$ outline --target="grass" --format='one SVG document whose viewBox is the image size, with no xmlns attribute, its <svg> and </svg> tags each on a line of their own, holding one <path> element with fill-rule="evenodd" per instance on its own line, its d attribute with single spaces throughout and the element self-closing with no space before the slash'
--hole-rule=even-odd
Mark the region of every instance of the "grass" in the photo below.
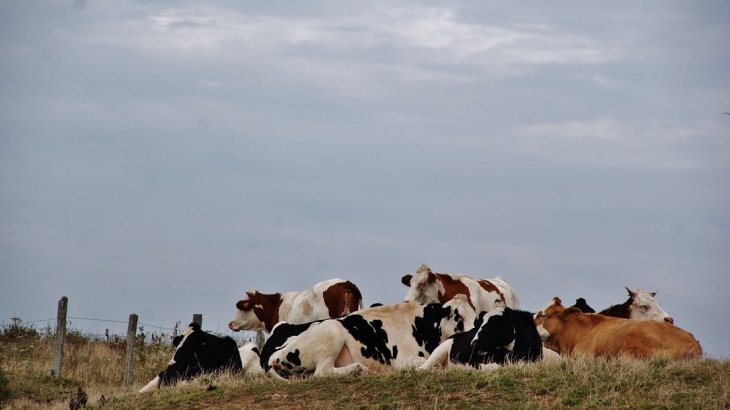
<svg viewBox="0 0 730 410">
<path fill-rule="evenodd" d="M 267 377 L 223 374 L 216 376 L 205 376 L 187 384 L 147 394 L 135 393 L 165 367 L 172 354 L 173 348 L 163 341 L 142 343 L 136 351 L 132 387 L 123 386 L 124 347 L 119 341 L 95 340 L 70 337 L 66 344 L 62 379 L 46 376 L 52 362 L 53 338 L 16 326 L 14 335 L 6 327 L 0 339 L 0 404 L 5 390 L 10 394 L 3 405 L 13 409 L 70 409 L 87 396 L 86 404 L 76 406 L 80 409 L 167 409 L 248 408 L 396 409 L 478 409 L 487 407 L 513 409 L 558 408 L 730 409 L 730 361 L 709 358 L 675 361 L 663 359 L 639 360 L 565 359 L 556 363 L 515 364 L 488 372 L 461 370 L 419 372 L 386 370 L 355 377 L 313 378 L 284 382 Z"/>
</svg>

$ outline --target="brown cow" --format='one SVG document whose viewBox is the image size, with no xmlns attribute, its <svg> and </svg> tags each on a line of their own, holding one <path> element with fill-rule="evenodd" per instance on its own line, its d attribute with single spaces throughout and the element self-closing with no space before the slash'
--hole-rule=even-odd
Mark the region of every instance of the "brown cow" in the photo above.
<svg viewBox="0 0 730 410">
<path fill-rule="evenodd" d="M 575 307 L 565 308 L 559 298 L 555 297 L 539 314 L 535 321 L 545 347 L 564 355 L 573 355 L 587 357 L 601 356 L 606 357 L 615 357 L 623 355 L 638 358 L 645 358 L 655 356 L 673 358 L 699 357 L 703 354 L 699 343 L 692 334 L 669 323 L 650 320 L 634 320 L 610 317 L 598 314 L 585 314 Z"/>
<path fill-rule="evenodd" d="M 332 279 L 319 283 L 304 291 L 295 291 L 286 293 L 264 294 L 252 289 L 246 292 L 248 296 L 235 304 L 238 309 L 228 326 L 233 331 L 249 330 L 270 332 L 277 323 L 285 321 L 291 324 L 300 324 L 328 318 L 336 318 L 356 311 L 363 308 L 362 296 L 357 286 L 348 281 L 340 279 Z"/>
</svg>

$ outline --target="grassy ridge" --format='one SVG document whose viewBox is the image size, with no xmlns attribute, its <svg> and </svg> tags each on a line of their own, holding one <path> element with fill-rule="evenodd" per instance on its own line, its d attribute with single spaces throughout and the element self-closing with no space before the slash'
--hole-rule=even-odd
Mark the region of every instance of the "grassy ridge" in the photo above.
<svg viewBox="0 0 730 410">
<path fill-rule="evenodd" d="M 385 371 L 357 377 L 315 378 L 284 382 L 265 377 L 238 375 L 206 376 L 188 384 L 147 394 L 135 393 L 165 367 L 172 354 L 172 347 L 164 343 L 143 343 L 137 348 L 133 386 L 123 387 L 123 347 L 117 342 L 78 338 L 67 341 L 62 380 L 46 376 L 52 361 L 53 340 L 28 331 L 9 337 L 6 329 L 0 339 L 0 365 L 7 379 L 6 388 L 11 396 L 6 406 L 19 409 L 68 409 L 72 400 L 80 400 L 80 395 L 87 395 L 86 405 L 78 408 L 96 409 L 261 408 L 403 409 L 442 408 L 474 409 L 487 407 L 508 408 L 679 408 L 730 409 L 730 361 L 709 359 L 678 361 L 660 359 L 644 360 L 565 359 L 557 363 L 515 364 L 489 372 L 463 370 L 418 372 L 414 371 Z M 3 383 L 0 383 L 0 401 L 3 396 Z"/>
</svg>

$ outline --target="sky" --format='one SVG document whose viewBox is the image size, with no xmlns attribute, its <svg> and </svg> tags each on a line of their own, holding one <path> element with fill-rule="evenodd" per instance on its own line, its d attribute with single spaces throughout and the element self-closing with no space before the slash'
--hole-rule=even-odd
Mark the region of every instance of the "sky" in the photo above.
<svg viewBox="0 0 730 410">
<path fill-rule="evenodd" d="M 725 325 L 730 306 L 730 113 L 730 4 L 726 1 L 566 2 L 554 3 L 477 1 L 407 2 L 95 1 L 0 1 L 0 323 L 11 323 L 13 316 L 28 322 L 55 317 L 59 298 L 67 296 L 70 317 L 125 321 L 134 312 L 144 324 L 168 328 L 202 313 L 204 329 L 226 334 L 237 303 L 251 287 L 266 293 L 302 290 L 329 278 L 349 279 L 361 289 L 366 304 L 400 302 L 408 291 L 399 279 L 425 263 L 438 273 L 460 273 L 482 278 L 504 277 L 518 292 L 521 310 L 536 311 L 556 295 L 569 303 L 582 296 L 597 311 L 628 299 L 625 286 L 653 291 L 676 325 L 693 333 L 709 356 L 730 358 L 730 328 Z M 126 324 L 71 319 L 71 326 L 101 333 L 110 326 L 123 334 Z"/>
</svg>

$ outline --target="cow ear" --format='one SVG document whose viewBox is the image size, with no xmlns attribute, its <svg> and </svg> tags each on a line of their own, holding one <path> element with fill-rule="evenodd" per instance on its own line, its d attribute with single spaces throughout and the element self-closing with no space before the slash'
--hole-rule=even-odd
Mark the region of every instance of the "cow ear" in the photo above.
<svg viewBox="0 0 730 410">
<path fill-rule="evenodd" d="M 655 297 L 658 291 L 655 291 L 650 293 L 652 297 Z"/>
<path fill-rule="evenodd" d="M 411 285 L 411 283 L 412 275 L 408 274 L 402 277 L 401 281 L 405 286 L 410 287 Z"/>
<path fill-rule="evenodd" d="M 428 282 L 430 283 L 434 283 L 435 282 L 437 278 L 435 274 L 429 270 L 428 278 Z"/>
<path fill-rule="evenodd" d="M 247 300 L 240 300 L 236 305 L 236 307 L 240 310 L 244 311 L 249 309 L 249 301 Z"/>
</svg>

